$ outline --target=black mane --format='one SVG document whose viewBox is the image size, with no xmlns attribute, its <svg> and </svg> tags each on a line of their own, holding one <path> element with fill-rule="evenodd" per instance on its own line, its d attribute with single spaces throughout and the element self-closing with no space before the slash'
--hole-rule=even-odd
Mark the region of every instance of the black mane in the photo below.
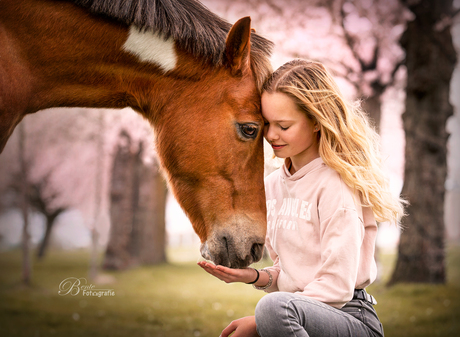
<svg viewBox="0 0 460 337">
<path fill-rule="evenodd" d="M 162 33 L 165 39 L 172 37 L 182 48 L 196 56 L 210 61 L 215 65 L 221 64 L 225 45 L 226 35 L 232 25 L 210 11 L 202 4 L 196 0 L 71 0 L 76 4 L 88 8 L 91 12 L 104 15 L 121 21 L 129 25 L 133 24 L 142 29 L 150 29 Z M 266 63 L 271 53 L 273 43 L 253 33 L 251 37 L 251 59 L 267 59 L 254 62 Z"/>
</svg>

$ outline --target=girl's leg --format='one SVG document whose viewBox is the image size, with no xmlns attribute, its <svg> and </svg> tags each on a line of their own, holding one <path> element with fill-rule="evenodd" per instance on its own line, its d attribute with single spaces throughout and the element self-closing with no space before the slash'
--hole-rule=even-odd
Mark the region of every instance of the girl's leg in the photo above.
<svg viewBox="0 0 460 337">
<path fill-rule="evenodd" d="M 294 337 L 338 336 L 343 337 L 349 336 L 358 337 L 383 336 L 383 330 L 379 321 L 371 305 L 360 301 L 351 301 L 357 306 L 347 307 L 342 310 L 337 309 L 313 299 L 297 294 L 282 292 L 275 292 L 267 295 L 262 298 L 257 305 L 255 315 L 258 333 L 262 337 Z M 371 323 L 369 326 L 365 324 Z"/>
</svg>

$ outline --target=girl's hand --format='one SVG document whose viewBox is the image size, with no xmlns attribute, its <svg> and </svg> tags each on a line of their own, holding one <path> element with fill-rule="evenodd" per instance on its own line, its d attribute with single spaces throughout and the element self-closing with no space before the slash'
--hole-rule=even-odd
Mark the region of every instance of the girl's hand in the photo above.
<svg viewBox="0 0 460 337">
<path fill-rule="evenodd" d="M 234 332 L 235 332 L 231 337 L 257 337 L 259 336 L 257 332 L 256 327 L 255 316 L 248 316 L 231 322 L 222 332 L 220 337 L 227 337 Z"/>
<path fill-rule="evenodd" d="M 257 272 L 251 268 L 237 269 L 233 269 L 226 267 L 218 265 L 217 266 L 211 263 L 205 261 L 201 261 L 197 263 L 197 264 L 210 274 L 223 281 L 227 283 L 238 282 L 242 282 L 247 283 L 251 282 L 255 280 L 257 276 Z"/>
</svg>

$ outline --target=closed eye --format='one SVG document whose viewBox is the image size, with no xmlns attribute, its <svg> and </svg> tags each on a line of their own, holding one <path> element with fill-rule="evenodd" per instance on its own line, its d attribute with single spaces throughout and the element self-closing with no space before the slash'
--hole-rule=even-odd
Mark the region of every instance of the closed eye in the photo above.
<svg viewBox="0 0 460 337">
<path fill-rule="evenodd" d="M 282 124 L 276 123 L 281 130 L 284 131 L 288 130 L 289 129 L 291 125 L 287 126 L 288 127 L 284 127 L 281 125 Z M 268 127 L 270 124 L 269 122 L 264 119 L 264 127 Z"/>
</svg>

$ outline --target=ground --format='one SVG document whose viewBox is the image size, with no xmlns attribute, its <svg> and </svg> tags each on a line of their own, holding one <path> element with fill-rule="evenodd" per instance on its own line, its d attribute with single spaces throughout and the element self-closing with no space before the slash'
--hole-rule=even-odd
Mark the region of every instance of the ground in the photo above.
<svg viewBox="0 0 460 337">
<path fill-rule="evenodd" d="M 234 319 L 253 314 L 255 305 L 264 293 L 244 284 L 226 284 L 206 274 L 195 264 L 199 257 L 196 249 L 189 250 L 176 248 L 168 252 L 170 263 L 151 267 L 141 267 L 118 273 L 104 273 L 96 281 L 88 281 L 88 286 L 92 285 L 92 290 L 109 289 L 112 293 L 90 296 L 84 295 L 82 290 L 77 294 L 58 295 L 59 285 L 66 278 L 87 278 L 89 255 L 86 251 L 54 251 L 42 262 L 34 261 L 33 284 L 30 288 L 20 285 L 21 257 L 19 250 L 0 253 L 0 336 L 114 336 L 218 336 L 223 328 Z M 385 328 L 385 335 L 389 337 L 460 336 L 460 252 L 460 247 L 448 247 L 448 283 L 444 285 L 400 285 L 390 288 L 384 286 L 391 269 L 395 254 L 384 254 L 382 258 L 383 266 L 383 279 L 367 289 L 378 299 L 377 311 Z M 256 265 L 259 269 L 269 262 L 265 261 Z"/>
</svg>

